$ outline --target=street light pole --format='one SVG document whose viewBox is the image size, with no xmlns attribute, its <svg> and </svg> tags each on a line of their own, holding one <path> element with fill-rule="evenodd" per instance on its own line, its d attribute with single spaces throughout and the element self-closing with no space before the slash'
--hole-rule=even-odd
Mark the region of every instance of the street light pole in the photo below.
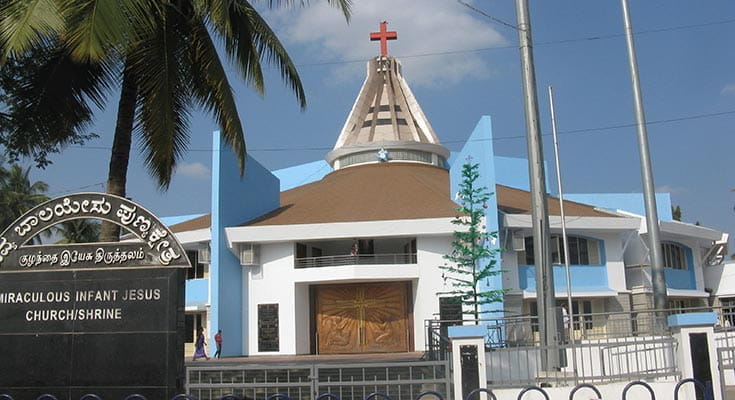
<svg viewBox="0 0 735 400">
<path fill-rule="evenodd" d="M 634 105 L 636 120 L 645 207 L 650 256 L 654 306 L 655 310 L 664 310 L 668 308 L 668 303 L 660 237 L 660 231 L 657 213 L 654 184 L 648 141 L 647 131 L 637 64 L 637 60 L 630 16 L 627 0 L 621 0 L 624 20 L 626 39 L 632 85 Z"/>
<path fill-rule="evenodd" d="M 546 371 L 559 367 L 559 354 L 557 350 L 558 334 L 555 311 L 555 298 L 550 246 L 550 231 L 546 198 L 546 187 L 537 94 L 533 56 L 531 30 L 528 6 L 528 0 L 516 0 L 516 4 L 523 87 L 523 97 L 525 110 L 531 201 L 537 300 L 537 306 L 539 322 L 539 331 L 542 343 L 547 349 L 542 355 L 542 366 Z"/>
</svg>

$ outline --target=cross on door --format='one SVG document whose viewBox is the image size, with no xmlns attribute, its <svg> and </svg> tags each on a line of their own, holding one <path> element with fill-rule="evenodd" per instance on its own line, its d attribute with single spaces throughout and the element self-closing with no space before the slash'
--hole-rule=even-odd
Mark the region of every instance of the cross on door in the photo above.
<svg viewBox="0 0 735 400">
<path fill-rule="evenodd" d="M 366 317 L 366 309 L 384 305 L 386 301 L 377 299 L 367 299 L 365 295 L 365 288 L 357 288 L 356 293 L 354 298 L 349 300 L 334 300 L 334 307 L 337 309 L 356 309 L 357 313 L 358 329 L 358 344 L 362 346 L 366 345 L 365 323 Z"/>
<path fill-rule="evenodd" d="M 397 31 L 387 31 L 387 22 L 383 20 L 380 24 L 380 31 L 370 33 L 370 41 L 380 41 L 381 47 L 381 56 L 383 57 L 387 56 L 387 40 L 397 40 Z"/>
</svg>

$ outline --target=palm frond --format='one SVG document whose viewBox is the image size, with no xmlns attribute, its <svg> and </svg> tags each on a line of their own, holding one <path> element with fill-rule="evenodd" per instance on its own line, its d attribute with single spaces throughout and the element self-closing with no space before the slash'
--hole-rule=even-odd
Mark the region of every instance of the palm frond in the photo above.
<svg viewBox="0 0 735 400">
<path fill-rule="evenodd" d="M 213 115 L 219 124 L 221 136 L 237 156 L 241 175 L 244 174 L 246 155 L 246 145 L 244 134 L 231 88 L 225 71 L 221 63 L 215 47 L 205 26 L 200 20 L 192 20 L 188 40 L 191 68 L 192 88 L 194 96 L 202 107 Z"/>
<path fill-rule="evenodd" d="M 33 157 L 39 165 L 45 165 L 47 154 L 58 151 L 61 146 L 71 143 L 81 143 L 92 137 L 87 131 L 91 124 L 93 115 L 92 104 L 98 107 L 103 107 L 114 76 L 114 66 L 100 63 L 94 64 L 76 62 L 62 49 L 54 46 L 50 48 L 35 48 L 21 59 L 11 58 L 0 72 L 0 104 L 5 110 L 7 116 L 0 121 L 0 142 L 12 159 L 22 156 Z"/>
<path fill-rule="evenodd" d="M 289 86 L 296 96 L 302 109 L 306 108 L 306 96 L 299 76 L 295 66 L 290 57 L 278 38 L 258 12 L 248 4 L 243 10 L 249 19 L 252 29 L 255 34 L 253 40 L 258 51 L 265 60 L 268 65 L 274 66 L 279 69 L 281 77 L 288 87 Z"/>
<path fill-rule="evenodd" d="M 64 4 L 65 12 L 68 16 L 66 31 L 64 38 L 66 46 L 70 49 L 72 55 L 75 59 L 83 61 L 99 61 L 108 56 L 111 50 L 123 46 L 131 37 L 131 23 L 128 10 L 143 9 L 136 7 L 123 7 L 131 1 L 107 0 L 66 0 Z"/>
<path fill-rule="evenodd" d="M 0 64 L 4 62 L 9 54 L 21 54 L 51 38 L 56 36 L 64 29 L 64 19 L 56 0 L 25 0 L 23 1 L 4 1 L 0 7 L 0 48 L 4 49 L 0 57 Z"/>
<path fill-rule="evenodd" d="M 183 16 L 177 11 L 167 8 L 159 18 L 158 30 L 150 32 L 148 37 L 143 37 L 140 42 L 132 46 L 127 62 L 138 78 L 138 107 L 136 133 L 142 138 L 141 150 L 144 154 L 146 167 L 153 177 L 157 179 L 159 187 L 165 190 L 170 184 L 173 172 L 177 162 L 186 150 L 189 142 L 189 118 L 192 104 L 191 99 L 191 90 L 186 79 L 188 64 L 185 41 L 180 29 Z"/>
<path fill-rule="evenodd" d="M 331 6 L 339 9 L 343 14 L 346 20 L 349 22 L 351 17 L 352 7 L 352 0 L 327 0 L 327 3 Z M 310 0 L 302 0 L 298 1 L 294 0 L 267 0 L 269 8 L 292 7 L 297 3 L 301 6 L 307 6 L 311 3 Z"/>
</svg>

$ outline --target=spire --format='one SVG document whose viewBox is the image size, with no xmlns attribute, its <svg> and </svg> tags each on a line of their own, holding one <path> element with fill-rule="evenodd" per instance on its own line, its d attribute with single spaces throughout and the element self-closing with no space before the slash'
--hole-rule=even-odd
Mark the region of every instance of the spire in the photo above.
<svg viewBox="0 0 735 400">
<path fill-rule="evenodd" d="M 357 164 L 392 161 L 408 161 L 425 163 L 445 167 L 449 151 L 442 146 L 402 74 L 401 62 L 391 56 L 381 55 L 369 61 L 367 65 L 367 76 L 333 150 L 325 158 L 336 169 Z M 397 38 L 396 32 L 387 32 L 383 21 L 380 32 L 371 34 L 371 40 L 381 40 L 381 53 L 386 54 L 385 41 Z"/>
</svg>

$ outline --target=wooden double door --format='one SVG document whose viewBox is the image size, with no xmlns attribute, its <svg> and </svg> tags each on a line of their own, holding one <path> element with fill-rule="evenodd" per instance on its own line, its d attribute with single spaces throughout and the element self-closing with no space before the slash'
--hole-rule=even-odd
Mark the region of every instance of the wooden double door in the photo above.
<svg viewBox="0 0 735 400">
<path fill-rule="evenodd" d="M 332 285 L 315 286 L 313 292 L 315 316 L 316 350 L 319 354 L 347 354 L 362 353 L 407 352 L 411 348 L 412 331 L 409 282 L 385 282 L 379 283 Z"/>
</svg>

